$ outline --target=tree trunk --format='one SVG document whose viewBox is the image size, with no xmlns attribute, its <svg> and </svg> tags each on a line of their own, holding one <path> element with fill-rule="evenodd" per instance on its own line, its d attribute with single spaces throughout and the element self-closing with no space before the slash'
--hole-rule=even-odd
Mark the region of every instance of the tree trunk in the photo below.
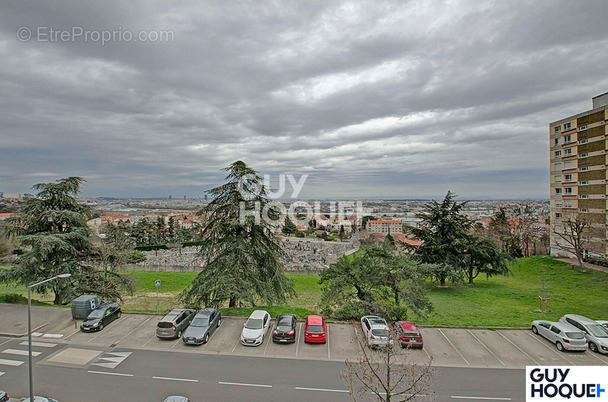
<svg viewBox="0 0 608 402">
<path fill-rule="evenodd" d="M 229 307 L 236 307 L 236 301 L 237 301 L 235 296 L 231 294 L 229 302 Z"/>
</svg>

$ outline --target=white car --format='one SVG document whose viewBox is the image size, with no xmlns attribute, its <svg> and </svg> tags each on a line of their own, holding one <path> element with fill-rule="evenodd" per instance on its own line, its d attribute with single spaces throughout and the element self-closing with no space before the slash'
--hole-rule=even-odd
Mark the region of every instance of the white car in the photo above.
<svg viewBox="0 0 608 402">
<path fill-rule="evenodd" d="M 540 335 L 547 339 L 556 346 L 558 350 L 563 351 L 563 350 L 586 351 L 587 349 L 587 341 L 581 331 L 577 328 L 565 322 L 555 322 L 540 320 L 534 320 L 531 325 L 531 329 L 533 333 Z"/>
<path fill-rule="evenodd" d="M 240 340 L 243 345 L 248 346 L 259 346 L 264 342 L 264 338 L 270 326 L 271 318 L 270 314 L 264 310 L 255 310 L 249 317 L 245 324 L 241 334 Z"/>
<path fill-rule="evenodd" d="M 604 327 L 601 323 L 580 315 L 574 314 L 567 314 L 559 319 L 559 322 L 565 322 L 579 329 L 584 335 L 587 341 L 590 350 L 596 353 L 608 354 L 608 329 Z"/>
<path fill-rule="evenodd" d="M 372 349 L 375 348 L 385 347 L 389 345 L 389 328 L 385 319 L 378 316 L 368 315 L 361 318 L 361 325 L 363 332 L 368 344 Z"/>
</svg>

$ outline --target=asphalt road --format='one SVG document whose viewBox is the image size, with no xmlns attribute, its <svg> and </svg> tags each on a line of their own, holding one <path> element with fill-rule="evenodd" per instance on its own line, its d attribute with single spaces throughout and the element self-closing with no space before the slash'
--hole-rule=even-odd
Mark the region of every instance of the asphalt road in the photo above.
<svg viewBox="0 0 608 402">
<path fill-rule="evenodd" d="M 32 345 L 40 354 L 35 357 L 34 376 L 36 393 L 52 396 L 62 401 L 162 401 L 170 394 L 184 394 L 194 401 L 337 401 L 352 401 L 340 373 L 345 369 L 343 362 L 300 359 L 195 354 L 129 349 L 112 349 L 86 348 L 44 342 L 51 346 L 41 347 L 42 343 Z M 523 400 L 525 370 L 501 369 L 457 368 L 437 368 L 429 398 L 433 400 Z M 8 391 L 15 398 L 27 395 L 27 364 L 7 368 L 0 378 L 0 388 Z M 0 345 L 6 350 L 24 348 L 22 339 L 0 339 Z M 84 356 L 82 363 L 88 358 L 87 351 L 92 355 L 99 352 L 102 359 L 94 358 L 83 364 L 76 364 L 79 356 Z"/>
</svg>

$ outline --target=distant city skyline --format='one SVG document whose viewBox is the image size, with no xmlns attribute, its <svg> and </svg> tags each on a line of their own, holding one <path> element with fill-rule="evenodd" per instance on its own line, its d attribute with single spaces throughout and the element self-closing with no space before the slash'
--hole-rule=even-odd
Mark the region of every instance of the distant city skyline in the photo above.
<svg viewBox="0 0 608 402">
<path fill-rule="evenodd" d="M 566 1 L 514 3 L 498 1 L 346 1 L 273 2 L 231 3 L 215 2 L 135 2 L 102 4 L 90 1 L 40 2 L 30 0 L 3 3 L 0 14 L 0 128 L 0 192 L 33 193 L 32 185 L 74 176 L 85 178 L 81 196 L 129 198 L 175 197 L 202 198 L 207 190 L 225 182 L 223 168 L 240 159 L 262 174 L 309 174 L 299 199 L 408 198 L 442 198 L 450 189 L 462 199 L 549 199 L 549 122 L 589 109 L 591 97 L 608 91 L 608 32 L 605 28 L 608 2 L 579 3 Z"/>
</svg>

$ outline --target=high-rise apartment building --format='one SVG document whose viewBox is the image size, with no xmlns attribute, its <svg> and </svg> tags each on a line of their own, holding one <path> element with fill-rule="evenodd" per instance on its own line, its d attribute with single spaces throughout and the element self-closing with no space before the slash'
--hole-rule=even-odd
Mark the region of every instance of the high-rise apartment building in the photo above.
<svg viewBox="0 0 608 402">
<path fill-rule="evenodd" d="M 550 187 L 551 227 L 550 242 L 552 255 L 572 255 L 573 249 L 562 237 L 555 233 L 565 233 L 564 222 L 578 219 L 587 222 L 588 226 L 583 232 L 582 239 L 586 254 L 608 258 L 607 240 L 608 234 L 608 202 L 607 198 L 608 160 L 608 93 L 592 98 L 592 109 L 554 122 L 549 125 L 550 135 Z"/>
</svg>

